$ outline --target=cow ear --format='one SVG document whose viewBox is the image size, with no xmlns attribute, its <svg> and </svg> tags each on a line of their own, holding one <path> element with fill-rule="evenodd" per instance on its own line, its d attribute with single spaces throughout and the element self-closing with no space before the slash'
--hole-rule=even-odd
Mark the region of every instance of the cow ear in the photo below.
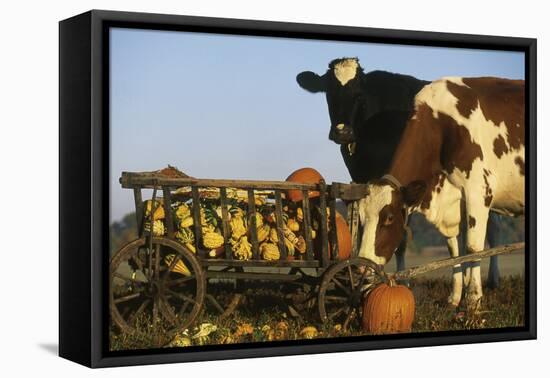
<svg viewBox="0 0 550 378">
<path fill-rule="evenodd" d="M 401 188 L 403 196 L 404 202 L 407 207 L 416 206 L 420 204 L 424 195 L 426 191 L 426 182 L 419 180 L 412 182 L 405 187 Z"/>
<path fill-rule="evenodd" d="M 312 93 L 325 92 L 326 90 L 325 75 L 321 76 L 313 72 L 309 71 L 304 71 L 297 75 L 296 80 L 300 87 Z"/>
</svg>

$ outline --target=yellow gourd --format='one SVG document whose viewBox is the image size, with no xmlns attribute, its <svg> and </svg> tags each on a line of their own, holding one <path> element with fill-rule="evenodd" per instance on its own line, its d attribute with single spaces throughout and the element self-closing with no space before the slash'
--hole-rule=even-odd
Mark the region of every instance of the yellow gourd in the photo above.
<svg viewBox="0 0 550 378">
<path fill-rule="evenodd" d="M 257 228 L 257 234 L 258 242 L 260 242 L 260 243 L 264 241 L 269 237 L 271 228 L 270 227 L 269 225 L 265 224 Z"/>
<path fill-rule="evenodd" d="M 299 223 L 294 219 L 293 218 L 289 218 L 287 222 L 287 226 L 291 231 L 295 232 L 299 231 L 300 227 Z"/>
<path fill-rule="evenodd" d="M 153 216 L 153 220 L 161 220 L 165 218 L 164 206 L 163 205 L 162 201 L 155 201 L 155 210 Z M 145 202 L 145 217 L 149 217 L 151 213 L 153 204 L 152 200 L 148 200 L 146 201 Z"/>
<path fill-rule="evenodd" d="M 247 236 L 243 236 L 237 241 L 232 242 L 232 249 L 236 257 L 240 260 L 249 260 L 252 256 L 252 252 L 251 245 L 248 241 Z"/>
<path fill-rule="evenodd" d="M 224 243 L 224 239 L 222 235 L 216 232 L 208 231 L 203 234 L 203 244 L 206 248 L 210 249 L 214 249 L 219 247 L 223 245 Z"/>
<path fill-rule="evenodd" d="M 176 217 L 179 219 L 184 219 L 191 216 L 191 212 L 189 206 L 186 204 L 181 204 L 176 210 Z"/>
<path fill-rule="evenodd" d="M 263 259 L 272 261 L 273 260 L 279 260 L 280 258 L 280 252 L 276 244 L 270 243 L 262 243 L 260 246 L 260 252 L 263 258 Z"/>
<path fill-rule="evenodd" d="M 179 226 L 181 229 L 190 227 L 191 226 L 194 224 L 194 221 L 192 217 L 191 216 L 185 217 L 187 218 L 182 219 L 179 225 Z"/>
<path fill-rule="evenodd" d="M 232 217 L 229 223 L 232 235 L 231 235 L 233 239 L 238 240 L 242 236 L 246 234 L 247 230 L 244 223 L 244 219 L 242 217 L 238 216 L 236 217 Z"/>
</svg>

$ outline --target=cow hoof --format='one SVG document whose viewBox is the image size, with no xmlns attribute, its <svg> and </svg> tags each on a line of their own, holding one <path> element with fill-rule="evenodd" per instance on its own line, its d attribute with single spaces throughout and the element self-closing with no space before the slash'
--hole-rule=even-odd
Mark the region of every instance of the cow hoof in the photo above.
<svg viewBox="0 0 550 378">
<path fill-rule="evenodd" d="M 456 309 L 459 307 L 460 303 L 460 299 L 455 299 L 451 296 L 449 296 L 447 302 L 447 306 L 450 308 L 452 308 Z"/>
</svg>

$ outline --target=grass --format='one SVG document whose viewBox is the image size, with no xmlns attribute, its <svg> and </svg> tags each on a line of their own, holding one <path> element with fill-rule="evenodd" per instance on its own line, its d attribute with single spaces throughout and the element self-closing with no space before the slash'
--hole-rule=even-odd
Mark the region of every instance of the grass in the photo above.
<svg viewBox="0 0 550 378">
<path fill-rule="evenodd" d="M 122 333 L 112 324 L 110 331 L 111 350 L 143 349 L 161 346 L 184 346 L 214 344 L 224 344 L 254 342 L 266 342 L 278 340 L 297 340 L 307 338 L 326 338 L 364 335 L 358 324 L 353 324 L 347 331 L 341 330 L 341 324 L 321 324 L 317 314 L 317 307 L 301 310 L 301 316 L 292 316 L 288 307 L 288 297 L 280 284 L 261 282 L 251 282 L 243 285 L 243 300 L 235 312 L 226 318 L 221 319 L 214 308 L 207 305 L 193 327 L 179 334 L 171 340 L 167 340 L 160 331 L 147 333 L 143 336 Z M 524 280 L 521 275 L 502 277 L 500 289 L 494 290 L 485 289 L 482 310 L 479 314 L 469 314 L 463 311 L 449 308 L 446 303 L 451 287 L 450 280 L 440 279 L 416 279 L 411 284 L 416 302 L 416 312 L 412 330 L 413 333 L 425 332 L 519 327 L 524 325 Z M 231 296 L 232 288 L 222 284 L 213 284 L 208 286 L 208 292 L 221 301 L 226 301 Z M 203 337 L 193 337 L 201 330 L 209 334 Z M 147 319 L 141 319 L 141 328 L 146 327 Z"/>
</svg>

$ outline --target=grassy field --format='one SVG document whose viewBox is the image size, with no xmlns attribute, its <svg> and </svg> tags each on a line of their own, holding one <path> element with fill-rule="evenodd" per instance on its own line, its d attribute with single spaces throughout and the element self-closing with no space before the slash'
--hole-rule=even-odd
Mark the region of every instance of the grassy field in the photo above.
<svg viewBox="0 0 550 378">
<path fill-rule="evenodd" d="M 213 344 L 223 344 L 310 338 L 325 338 L 364 335 L 358 323 L 352 324 L 349 330 L 344 331 L 341 324 L 321 324 L 317 312 L 317 307 L 302 311 L 300 316 L 289 310 L 288 299 L 283 295 L 284 289 L 280 284 L 264 282 L 250 282 L 241 286 L 243 297 L 241 303 L 231 315 L 222 320 L 211 306 L 207 306 L 193 327 L 178 335 L 173 340 L 164 340 L 160 334 L 141 338 L 119 332 L 115 326 L 110 327 L 111 350 L 140 349 L 161 346 L 182 346 Z M 524 280 L 522 274 L 515 274 L 501 278 L 501 287 L 497 290 L 485 289 L 482 312 L 475 315 L 469 315 L 463 311 L 449 308 L 445 302 L 450 290 L 450 278 L 420 278 L 412 281 L 411 285 L 416 301 L 416 313 L 412 333 L 454 330 L 481 329 L 523 326 L 524 322 Z M 219 283 L 208 285 L 208 292 L 222 302 L 230 299 L 233 292 L 232 285 Z M 194 337 L 202 330 L 207 335 Z"/>
</svg>

